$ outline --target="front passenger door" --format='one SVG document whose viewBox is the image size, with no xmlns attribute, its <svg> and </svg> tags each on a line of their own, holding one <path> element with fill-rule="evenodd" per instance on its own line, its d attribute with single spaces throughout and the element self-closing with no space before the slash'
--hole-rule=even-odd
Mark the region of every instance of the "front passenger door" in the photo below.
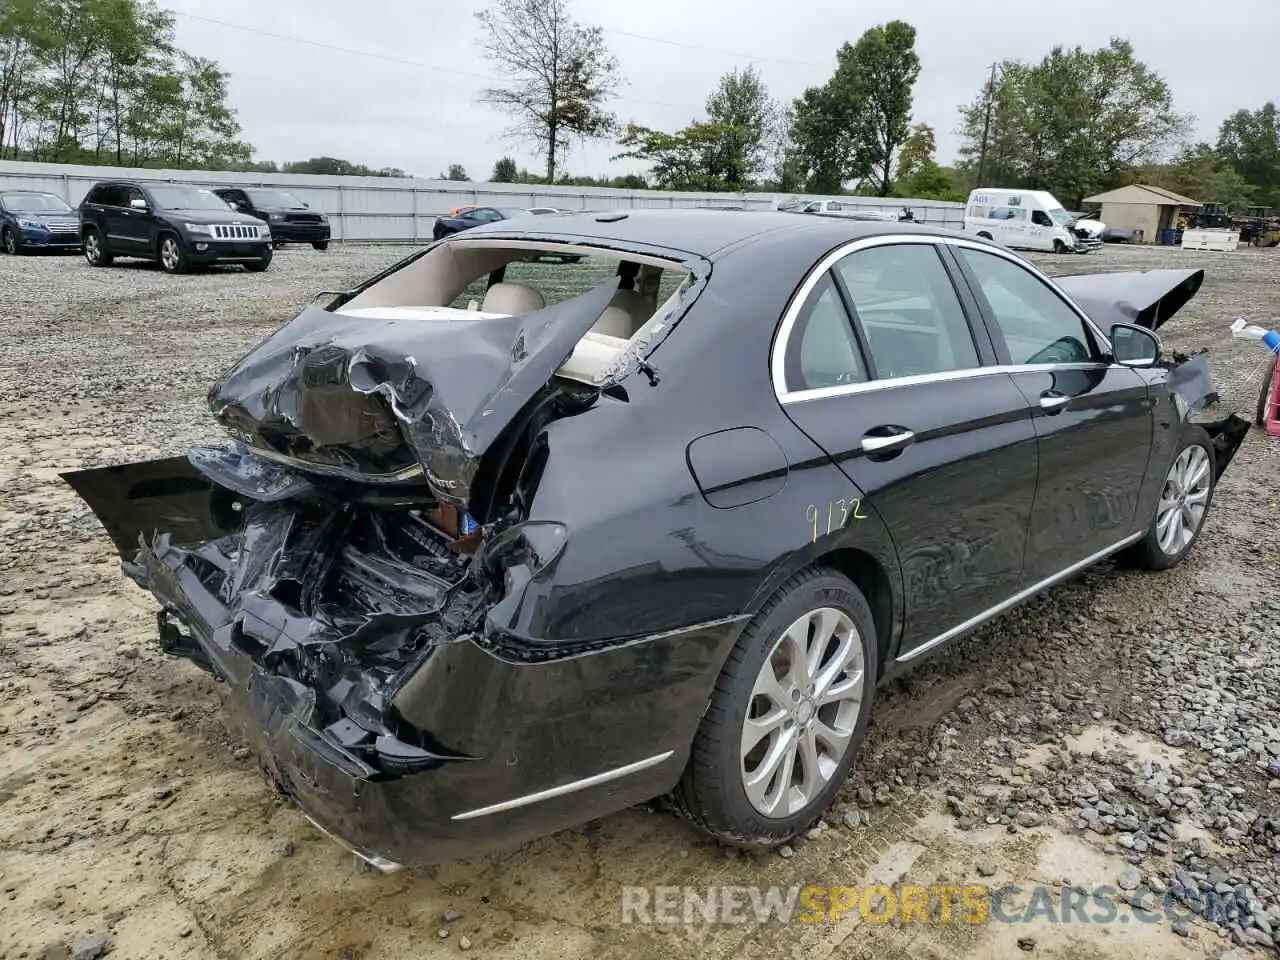
<svg viewBox="0 0 1280 960">
<path fill-rule="evenodd" d="M 1110 362 L 1093 330 L 1072 305 L 1017 258 L 958 243 L 952 247 L 983 309 L 1002 363 L 1014 365 L 1013 379 L 1032 406 L 1039 450 L 1039 478 L 1031 522 L 1027 561 L 1027 583 L 1037 582 L 1118 543 L 1135 530 L 1137 504 L 1154 436 L 1154 411 L 1146 383 L 1136 371 Z"/>
<path fill-rule="evenodd" d="M 134 201 L 147 201 L 140 189 L 132 185 L 121 187 L 120 205 L 113 213 L 117 225 L 114 230 L 113 244 L 121 254 L 137 256 L 148 252 L 151 248 L 153 215 L 150 209 L 139 209 L 133 206 Z"/>
</svg>

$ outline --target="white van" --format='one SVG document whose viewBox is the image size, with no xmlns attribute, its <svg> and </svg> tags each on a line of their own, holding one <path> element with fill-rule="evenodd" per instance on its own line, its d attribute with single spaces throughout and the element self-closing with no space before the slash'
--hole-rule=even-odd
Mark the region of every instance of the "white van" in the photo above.
<svg viewBox="0 0 1280 960">
<path fill-rule="evenodd" d="M 964 220 L 964 229 L 1010 248 L 1059 252 L 1087 252 L 1101 248 L 1100 240 L 1072 230 L 1074 219 L 1051 193 L 1043 191 L 990 188 L 981 188 L 971 192 L 967 201 Z"/>
</svg>

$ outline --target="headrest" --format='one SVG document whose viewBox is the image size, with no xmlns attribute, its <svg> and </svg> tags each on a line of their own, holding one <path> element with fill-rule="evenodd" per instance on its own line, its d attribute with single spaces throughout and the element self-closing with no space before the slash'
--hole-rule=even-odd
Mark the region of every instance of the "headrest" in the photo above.
<svg viewBox="0 0 1280 960">
<path fill-rule="evenodd" d="M 537 290 L 519 283 L 502 282 L 491 286 L 484 296 L 481 306 L 482 312 L 516 315 L 537 311 L 545 307 L 545 298 Z"/>
</svg>

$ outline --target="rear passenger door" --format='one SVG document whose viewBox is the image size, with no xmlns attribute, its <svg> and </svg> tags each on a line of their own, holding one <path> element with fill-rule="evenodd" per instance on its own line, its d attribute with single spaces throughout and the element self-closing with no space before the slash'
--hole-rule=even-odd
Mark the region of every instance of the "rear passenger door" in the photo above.
<svg viewBox="0 0 1280 960">
<path fill-rule="evenodd" d="M 995 351 L 980 322 L 975 332 L 966 316 L 966 295 L 956 289 L 937 245 L 900 238 L 875 238 L 855 242 L 836 255 L 805 296 L 786 335 L 782 370 L 775 369 L 775 385 L 787 416 L 830 455 L 888 527 L 898 553 L 905 589 L 905 631 L 898 656 L 906 658 L 1010 596 L 1020 580 L 1036 478 L 1035 436 L 1029 403 L 1006 372 L 994 369 Z"/>
<path fill-rule="evenodd" d="M 1145 380 L 1135 370 L 1110 362 L 1100 338 L 1074 306 L 1019 259 L 990 249 L 959 242 L 951 246 L 985 314 L 1000 362 L 1010 365 L 1013 379 L 1033 409 L 1039 455 L 1039 480 L 1031 522 L 1026 574 L 1028 583 L 1036 583 L 1113 546 L 1133 532 L 1137 523 L 1136 508 L 1154 436 L 1154 409 Z"/>
</svg>

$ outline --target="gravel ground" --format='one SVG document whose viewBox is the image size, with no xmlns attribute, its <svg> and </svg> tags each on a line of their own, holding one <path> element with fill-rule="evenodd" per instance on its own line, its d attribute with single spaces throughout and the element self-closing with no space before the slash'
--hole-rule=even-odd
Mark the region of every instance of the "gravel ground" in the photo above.
<svg viewBox="0 0 1280 960">
<path fill-rule="evenodd" d="M 1005 616 L 884 692 L 860 763 L 829 820 L 794 847 L 752 858 L 716 848 L 672 816 L 639 808 L 533 843 L 510 855 L 388 876 L 366 873 L 269 792 L 244 747 L 226 733 L 212 683 L 191 665 L 164 658 L 154 646 L 154 602 L 124 579 L 101 527 L 58 478 L 59 471 L 171 454 L 213 436 L 203 404 L 206 387 L 227 365 L 320 290 L 341 287 L 400 257 L 405 248 L 340 247 L 323 254 L 288 247 L 265 275 L 229 270 L 174 279 L 145 264 L 94 271 L 72 257 L 0 258 L 0 318 L 7 346 L 0 360 L 0 541 L 0 959 L 112 955 L 128 958 L 419 957 L 459 953 L 511 958 L 752 957 L 982 958 L 1242 957 L 1273 953 L 1280 928 L 1280 603 L 1272 598 L 1280 551 L 1279 444 L 1252 431 L 1221 484 L 1207 529 L 1187 564 L 1161 575 L 1098 568 Z M 1034 883 L 1052 888 L 1030 923 L 874 923 L 851 913 L 840 923 L 622 924 L 623 885 L 868 885 L 874 883 L 1019 885 L 1003 913 L 1031 904 Z M 1252 416 L 1263 353 L 1257 345 L 1230 340 L 1226 324 L 1239 313 L 1271 325 L 1280 313 L 1277 251 L 1204 254 L 1112 247 L 1091 258 L 1043 258 L 1051 272 L 1203 264 L 1210 276 L 1198 298 L 1164 331 L 1173 348 L 1211 347 L 1226 409 Z M 1114 923 L 1048 922 L 1080 889 L 1113 888 Z M 1144 906 L 1167 897 L 1178 915 L 1142 924 L 1124 901 Z"/>
</svg>

